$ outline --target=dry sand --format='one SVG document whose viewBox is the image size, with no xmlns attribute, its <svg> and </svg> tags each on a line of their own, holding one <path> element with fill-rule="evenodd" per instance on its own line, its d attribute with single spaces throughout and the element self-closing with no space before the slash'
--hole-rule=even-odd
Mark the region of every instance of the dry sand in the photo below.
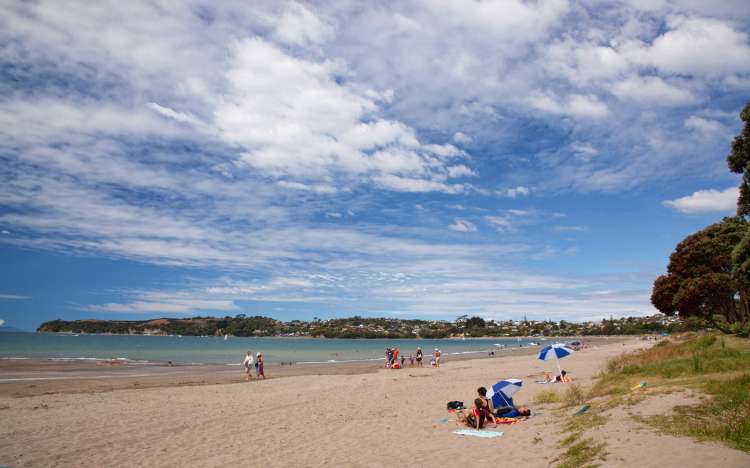
<svg viewBox="0 0 750 468">
<path fill-rule="evenodd" d="M 0 465 L 21 466 L 473 466 L 489 464 L 546 467 L 561 451 L 557 445 L 562 436 L 551 408 L 531 408 L 542 411 L 525 422 L 496 429 L 505 432 L 501 438 L 483 439 L 454 435 L 454 421 L 446 422 L 445 402 L 456 399 L 468 402 L 474 398 L 476 387 L 505 378 L 524 378 L 524 388 L 515 396 L 518 404 L 530 403 L 536 393 L 550 386 L 534 384 L 535 376 L 555 366 L 526 355 L 448 362 L 439 369 L 382 370 L 374 373 L 294 376 L 260 382 L 119 389 L 103 392 L 90 384 L 88 393 L 58 393 L 20 397 L 0 394 Z M 721 445 L 662 435 L 633 421 L 623 408 L 610 416 L 608 424 L 596 431 L 595 437 L 608 442 L 606 466 L 750 466 L 750 455 Z M 588 381 L 609 357 L 647 345 L 644 341 L 630 340 L 625 343 L 607 344 L 586 349 L 565 360 L 564 365 L 580 383 Z M 644 402 L 641 414 L 656 414 L 684 401 L 677 393 Z M 78 392 L 87 390 L 80 379 L 58 380 L 58 391 L 68 384 Z"/>
</svg>

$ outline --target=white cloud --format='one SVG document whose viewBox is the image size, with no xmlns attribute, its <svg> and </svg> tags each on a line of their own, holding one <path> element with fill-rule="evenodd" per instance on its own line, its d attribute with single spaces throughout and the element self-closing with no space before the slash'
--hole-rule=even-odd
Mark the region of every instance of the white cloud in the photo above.
<svg viewBox="0 0 750 468">
<path fill-rule="evenodd" d="M 726 127 L 720 122 L 716 120 L 704 118 L 696 115 L 692 115 L 685 120 L 685 127 L 702 133 L 708 135 L 723 135 L 727 133 Z"/>
<path fill-rule="evenodd" d="M 737 31 L 728 23 L 717 19 L 701 18 L 693 18 L 677 15 L 668 18 L 667 23 L 669 30 L 658 37 L 649 45 L 633 43 L 624 47 L 626 54 L 636 62 L 653 66 L 667 73 L 714 76 L 730 73 L 745 73 L 750 71 L 750 48 L 747 34 Z"/>
<path fill-rule="evenodd" d="M 511 198 L 524 197 L 530 195 L 530 188 L 523 186 L 516 186 L 518 187 L 505 189 L 497 192 L 499 195 L 504 196 Z"/>
<path fill-rule="evenodd" d="M 721 191 L 712 189 L 696 191 L 691 195 L 662 202 L 666 206 L 688 214 L 714 212 L 731 212 L 735 210 L 739 193 L 739 189 L 735 187 L 731 187 Z"/>
<path fill-rule="evenodd" d="M 477 230 L 476 225 L 469 221 L 461 219 L 455 219 L 454 223 L 447 227 L 452 230 L 459 232 L 476 232 Z"/>
<path fill-rule="evenodd" d="M 460 145 L 465 145 L 470 143 L 474 140 L 469 136 L 467 135 L 462 132 L 456 132 L 453 136 L 453 141 Z"/>
<path fill-rule="evenodd" d="M 303 5 L 295 2 L 286 5 L 285 11 L 276 22 L 276 26 L 274 32 L 274 36 L 282 42 L 288 44 L 302 46 L 313 44 L 317 44 L 331 39 L 335 34 L 334 28 Z"/>
<path fill-rule="evenodd" d="M 601 102 L 597 96 L 593 95 L 585 95 L 575 94 L 567 96 L 563 98 L 559 98 L 549 94 L 537 93 L 529 98 L 530 104 L 536 109 L 553 114 L 566 115 L 579 118 L 600 118 L 605 117 L 610 113 L 605 103 Z"/>
<path fill-rule="evenodd" d="M 508 209 L 507 212 L 515 216 L 527 216 L 531 214 L 531 212 L 527 210 L 512 209 Z"/>
<path fill-rule="evenodd" d="M 32 297 L 28 296 L 17 295 L 5 294 L 0 294 L 0 300 L 22 300 L 29 299 Z"/>
<path fill-rule="evenodd" d="M 633 100 L 647 106 L 677 106 L 691 104 L 696 102 L 696 97 L 689 91 L 668 83 L 660 77 L 656 76 L 638 77 L 640 76 L 631 76 L 626 79 L 618 82 L 612 85 L 611 92 L 619 98 L 623 100 Z"/>
<path fill-rule="evenodd" d="M 173 299 L 173 300 L 162 302 L 138 301 L 127 303 L 110 303 L 93 306 L 85 308 L 85 310 L 101 312 L 120 313 L 137 313 L 150 314 L 154 313 L 171 314 L 189 314 L 204 311 L 235 311 L 240 309 L 231 301 L 219 301 L 188 299 Z"/>
<path fill-rule="evenodd" d="M 308 191 L 320 194 L 334 194 L 338 191 L 336 187 L 330 185 L 322 184 L 306 184 L 298 182 L 291 182 L 282 180 L 277 182 L 278 185 L 283 188 L 295 190 Z"/>
<path fill-rule="evenodd" d="M 589 229 L 585 226 L 567 225 L 568 226 L 561 225 L 557 225 L 559 226 L 553 226 L 552 229 L 553 232 L 583 232 Z"/>
<path fill-rule="evenodd" d="M 583 142 L 574 142 L 569 145 L 571 150 L 575 153 L 578 158 L 585 161 L 589 161 L 594 158 L 600 154 L 598 150 L 594 146 L 589 143 Z"/>
<path fill-rule="evenodd" d="M 508 231 L 514 227 L 512 221 L 508 217 L 500 216 L 485 216 L 484 219 L 499 232 Z"/>
</svg>

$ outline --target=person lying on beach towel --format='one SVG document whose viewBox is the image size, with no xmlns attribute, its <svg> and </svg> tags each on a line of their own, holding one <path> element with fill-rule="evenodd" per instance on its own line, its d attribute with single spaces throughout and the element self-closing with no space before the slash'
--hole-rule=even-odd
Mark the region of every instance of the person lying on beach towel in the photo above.
<svg viewBox="0 0 750 468">
<path fill-rule="evenodd" d="M 521 416 L 530 416 L 531 412 L 529 408 L 524 406 L 517 407 L 510 405 L 512 406 L 505 406 L 497 408 L 495 412 L 495 416 L 499 418 L 515 418 Z"/>
</svg>

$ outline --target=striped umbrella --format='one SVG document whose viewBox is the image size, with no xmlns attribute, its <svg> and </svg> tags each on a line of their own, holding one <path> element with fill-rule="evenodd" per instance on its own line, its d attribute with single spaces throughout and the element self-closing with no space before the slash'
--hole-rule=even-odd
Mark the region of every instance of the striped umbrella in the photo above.
<svg viewBox="0 0 750 468">
<path fill-rule="evenodd" d="M 494 407 L 496 408 L 504 406 L 514 406 L 512 397 L 522 386 L 522 379 L 505 379 L 507 380 L 502 380 L 491 386 L 488 392 L 487 396 L 492 402 Z"/>
<path fill-rule="evenodd" d="M 547 360 L 554 356 L 560 375 L 562 372 L 559 363 L 559 359 L 563 358 L 571 354 L 571 350 L 564 345 L 565 344 L 557 343 L 555 344 L 549 345 L 543 348 L 538 355 L 538 359 L 543 360 Z"/>
</svg>

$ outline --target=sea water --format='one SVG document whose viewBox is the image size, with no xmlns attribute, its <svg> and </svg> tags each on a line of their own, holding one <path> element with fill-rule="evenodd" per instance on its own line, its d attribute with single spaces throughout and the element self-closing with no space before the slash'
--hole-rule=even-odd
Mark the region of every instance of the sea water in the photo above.
<svg viewBox="0 0 750 468">
<path fill-rule="evenodd" d="M 28 358 L 62 360 L 80 360 L 117 359 L 158 363 L 172 362 L 176 364 L 236 364 L 241 363 L 247 351 L 262 352 L 267 363 L 293 362 L 298 364 L 347 362 L 384 360 L 385 347 L 399 347 L 402 355 L 408 359 L 409 353 L 415 353 L 418 346 L 422 348 L 427 362 L 435 348 L 439 348 L 446 359 L 457 355 L 488 354 L 492 349 L 497 354 L 528 346 L 531 341 L 512 338 L 468 339 L 336 339 L 261 337 L 230 337 L 226 340 L 221 337 L 116 335 L 32 333 L 0 332 L 0 359 Z"/>
</svg>

